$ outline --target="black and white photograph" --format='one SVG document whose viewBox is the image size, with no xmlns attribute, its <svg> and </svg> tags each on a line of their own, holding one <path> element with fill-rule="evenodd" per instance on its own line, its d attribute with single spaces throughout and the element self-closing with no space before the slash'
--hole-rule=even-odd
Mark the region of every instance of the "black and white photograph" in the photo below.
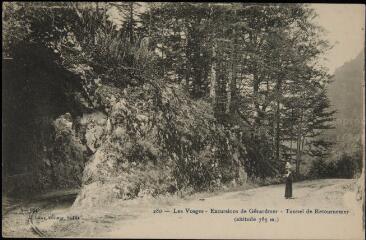
<svg viewBox="0 0 366 240">
<path fill-rule="evenodd" d="M 60 2 L 4 1 L 2 5 L 2 238 L 63 238 L 222 239 L 365 239 L 364 117 L 365 113 L 365 4 L 218 2 Z"/>
</svg>

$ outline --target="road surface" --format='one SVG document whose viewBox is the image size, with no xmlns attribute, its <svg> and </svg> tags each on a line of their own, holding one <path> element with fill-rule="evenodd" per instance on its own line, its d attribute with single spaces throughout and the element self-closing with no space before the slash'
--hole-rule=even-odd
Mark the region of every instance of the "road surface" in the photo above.
<svg viewBox="0 0 366 240">
<path fill-rule="evenodd" d="M 80 216 L 80 219 L 60 222 L 55 220 L 53 222 L 38 220 L 39 229 L 52 237 L 93 237 L 134 238 L 263 238 L 271 239 L 280 238 L 292 239 L 297 238 L 308 239 L 312 238 L 321 239 L 362 239 L 362 213 L 359 205 L 356 201 L 354 192 L 355 180 L 343 179 L 326 179 L 320 180 L 299 182 L 294 184 L 293 191 L 294 198 L 288 200 L 283 197 L 284 191 L 284 184 L 274 185 L 246 190 L 222 193 L 209 197 L 195 196 L 189 200 L 185 199 L 178 199 L 167 201 L 132 200 L 114 204 L 107 205 L 101 209 L 58 209 L 50 211 L 55 215 Z M 11 233 L 9 221 L 4 232 Z M 43 216 L 49 215 L 51 212 L 44 212 Z"/>
</svg>

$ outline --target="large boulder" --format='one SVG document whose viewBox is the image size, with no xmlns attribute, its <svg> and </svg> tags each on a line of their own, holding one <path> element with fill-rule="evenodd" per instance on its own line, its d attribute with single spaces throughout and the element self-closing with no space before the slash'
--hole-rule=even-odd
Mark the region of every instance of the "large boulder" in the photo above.
<svg viewBox="0 0 366 240">
<path fill-rule="evenodd" d="M 113 201 L 124 200 L 140 197 L 154 197 L 158 195 L 171 194 L 181 191 L 203 191 L 220 187 L 236 178 L 235 184 L 246 182 L 246 174 L 240 160 L 239 143 L 228 137 L 226 130 L 216 125 L 212 110 L 207 103 L 190 101 L 175 85 L 158 90 L 150 85 L 146 84 L 142 86 L 119 89 L 111 86 L 103 85 L 96 89 L 100 104 L 104 109 L 104 114 L 96 113 L 89 115 L 84 115 L 80 122 L 85 133 L 85 144 L 91 150 L 92 154 L 84 169 L 82 180 L 82 189 L 73 206 L 82 208 L 108 204 Z M 237 172 L 236 166 L 240 166 L 242 171 Z M 228 171 L 224 171 L 227 166 L 231 167 Z M 233 150 L 236 154 L 229 155 Z"/>
<path fill-rule="evenodd" d="M 109 120 L 108 120 L 106 115 L 100 111 L 96 111 L 96 112 L 84 114 L 80 120 L 80 128 L 79 132 L 80 132 L 85 144 L 92 153 L 95 153 L 98 148 L 100 147 L 106 132 L 107 124 Z"/>
</svg>

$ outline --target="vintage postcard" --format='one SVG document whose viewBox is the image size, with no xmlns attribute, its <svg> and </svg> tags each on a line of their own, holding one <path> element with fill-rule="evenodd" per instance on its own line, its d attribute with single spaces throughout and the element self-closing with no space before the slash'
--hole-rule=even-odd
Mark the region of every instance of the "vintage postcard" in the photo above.
<svg viewBox="0 0 366 240">
<path fill-rule="evenodd" d="M 235 239 L 364 239 L 365 226 L 364 207 L 365 198 L 364 175 L 365 6 L 360 4 L 248 3 L 231 2 L 5 2 L 2 6 L 2 237 L 52 238 Z"/>
</svg>

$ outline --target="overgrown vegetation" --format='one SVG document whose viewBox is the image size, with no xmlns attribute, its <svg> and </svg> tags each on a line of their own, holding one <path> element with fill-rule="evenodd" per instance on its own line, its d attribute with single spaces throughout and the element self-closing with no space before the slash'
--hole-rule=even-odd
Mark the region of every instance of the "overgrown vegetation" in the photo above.
<svg viewBox="0 0 366 240">
<path fill-rule="evenodd" d="M 3 14 L 5 55 L 28 67 L 41 55 L 66 72 L 61 88 L 72 107 L 62 113 L 71 112 L 69 135 L 54 139 L 54 148 L 47 150 L 51 156 L 39 164 L 47 165 L 49 161 L 62 161 L 79 169 L 87 162 L 82 179 L 83 189 L 77 202 L 82 203 L 96 188 L 107 191 L 108 197 L 127 199 L 145 195 L 155 195 L 180 191 L 200 191 L 218 188 L 228 184 L 244 183 L 249 178 L 276 178 L 281 172 L 285 161 L 293 161 L 299 174 L 304 155 L 324 158 L 332 144 L 321 138 L 323 131 L 332 127 L 333 113 L 327 95 L 327 86 L 330 77 L 318 61 L 329 46 L 322 36 L 322 30 L 311 22 L 315 15 L 313 10 L 303 4 L 267 4 L 165 3 L 139 4 L 131 2 L 127 3 L 24 3 L 6 3 Z M 51 52 L 54 57 L 48 58 L 40 51 L 25 54 L 25 59 L 16 54 L 35 45 L 46 52 Z M 314 175 L 321 177 L 320 170 L 314 165 Z M 48 127 L 61 114 L 48 119 Z M 55 170 L 41 176 L 48 180 Z M 46 140 L 39 140 L 39 146 L 49 145 Z M 60 186 L 57 177 L 49 181 Z M 57 130 L 46 134 L 55 136 Z M 33 82 L 24 84 L 33 88 Z M 80 173 L 70 172 L 74 177 Z M 61 150 L 60 146 L 70 146 Z"/>
<path fill-rule="evenodd" d="M 344 153 L 335 161 L 327 161 L 321 158 L 314 161 L 311 166 L 310 173 L 312 178 L 352 178 L 360 175 L 362 171 L 362 159 L 360 153 L 355 153 L 351 155 Z"/>
</svg>

